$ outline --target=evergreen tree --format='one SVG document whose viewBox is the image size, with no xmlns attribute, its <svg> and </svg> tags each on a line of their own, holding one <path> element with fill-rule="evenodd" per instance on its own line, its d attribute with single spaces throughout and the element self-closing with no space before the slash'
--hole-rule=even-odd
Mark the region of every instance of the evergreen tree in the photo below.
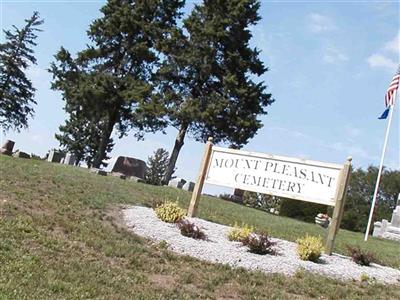
<svg viewBox="0 0 400 300">
<path fill-rule="evenodd" d="M 25 20 L 26 23 L 22 30 L 13 25 L 14 31 L 4 30 L 5 38 L 5 43 L 0 44 L 0 125 L 5 132 L 11 129 L 19 130 L 28 127 L 28 117 L 33 116 L 34 112 L 33 105 L 37 103 L 34 99 L 35 89 L 30 81 L 26 76 L 25 72 L 30 65 L 36 64 L 36 59 L 34 55 L 33 47 L 37 45 L 35 41 L 37 37 L 36 32 L 41 31 L 38 27 L 44 22 L 41 20 L 38 12 L 34 12 L 31 18 Z"/>
<path fill-rule="evenodd" d="M 155 151 L 153 156 L 148 157 L 146 176 L 146 182 L 153 185 L 162 185 L 162 180 L 165 175 L 166 170 L 168 165 L 169 155 L 168 151 L 162 148 L 160 148 Z"/>
<path fill-rule="evenodd" d="M 198 141 L 205 142 L 211 135 L 216 143 L 223 142 L 227 143 L 234 148 L 239 148 L 248 142 L 262 126 L 259 116 L 266 114 L 266 107 L 273 102 L 270 94 L 266 93 L 266 87 L 263 82 L 256 83 L 252 78 L 263 75 L 267 70 L 259 58 L 259 50 L 250 47 L 249 42 L 252 36 L 249 27 L 256 24 L 260 18 L 258 11 L 261 3 L 256 0 L 206 0 L 200 5 L 196 5 L 193 11 L 184 21 L 184 30 L 175 31 L 172 36 L 173 43 L 165 45 L 164 49 L 165 60 L 157 74 L 157 78 L 160 92 L 167 108 L 170 125 L 174 126 L 178 131 L 173 150 L 170 157 L 169 166 L 164 179 L 165 183 L 169 181 L 185 138 L 188 134 Z"/>
<path fill-rule="evenodd" d="M 93 167 L 100 167 L 112 147 L 112 136 L 113 130 L 120 138 L 133 128 L 137 129 L 136 137 L 142 138 L 145 131 L 155 131 L 167 125 L 162 118 L 164 111 L 158 100 L 153 97 L 154 86 L 152 82 L 152 76 L 159 60 L 159 48 L 163 47 L 163 40 L 168 38 L 170 30 L 176 25 L 176 19 L 179 15 L 178 10 L 183 6 L 184 2 L 180 0 L 169 1 L 165 0 L 151 1 L 141 0 L 109 0 L 101 10 L 103 16 L 93 22 L 87 34 L 93 44 L 80 51 L 74 60 L 66 49 L 62 49 L 55 55 L 56 61 L 52 65 L 50 70 L 53 74 L 53 88 L 62 91 L 65 102 L 65 110 L 71 116 L 65 125 L 60 127 L 61 134 L 56 136 L 67 149 L 76 148 L 83 154 Z"/>
</svg>

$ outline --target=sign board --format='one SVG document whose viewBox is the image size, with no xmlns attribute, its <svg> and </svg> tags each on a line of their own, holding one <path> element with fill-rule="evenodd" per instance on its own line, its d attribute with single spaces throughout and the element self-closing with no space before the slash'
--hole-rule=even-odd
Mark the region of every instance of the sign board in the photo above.
<svg viewBox="0 0 400 300">
<path fill-rule="evenodd" d="M 205 183 L 235 188 L 282 197 L 323 204 L 333 206 L 335 205 L 335 196 L 341 170 L 343 169 L 343 165 L 339 165 L 300 159 L 229 149 L 214 147 L 213 146 L 209 165 L 205 179 Z"/>
<path fill-rule="evenodd" d="M 299 200 L 335 206 L 326 241 L 325 253 L 331 255 L 333 250 L 335 238 L 338 231 L 343 214 L 346 193 L 351 171 L 351 157 L 348 158 L 344 165 L 333 164 L 307 160 L 257 153 L 214 147 L 210 138 L 207 143 L 198 178 L 193 192 L 188 211 L 188 217 L 195 217 L 204 183 L 219 185 Z"/>
</svg>

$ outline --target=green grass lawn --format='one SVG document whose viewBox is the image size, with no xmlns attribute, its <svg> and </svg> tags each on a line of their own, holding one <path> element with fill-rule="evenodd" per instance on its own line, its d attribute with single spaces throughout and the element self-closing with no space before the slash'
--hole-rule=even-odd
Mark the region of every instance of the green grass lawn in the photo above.
<svg viewBox="0 0 400 300">
<path fill-rule="evenodd" d="M 118 208 L 123 205 L 140 204 L 147 205 L 157 199 L 178 200 L 183 207 L 187 207 L 190 193 L 166 187 L 156 187 L 122 180 L 117 178 L 97 176 L 83 169 L 33 160 L 16 159 L 0 156 L 0 299 L 128 299 L 191 299 L 195 298 L 212 299 L 345 299 L 400 299 L 400 287 L 354 282 L 342 282 L 306 272 L 299 272 L 293 277 L 255 272 L 202 262 L 188 257 L 176 255 L 165 248 L 163 244 L 155 244 L 128 232 L 118 218 Z M 307 233 L 324 237 L 327 231 L 314 225 L 276 216 L 211 197 L 202 197 L 199 209 L 199 217 L 220 223 L 229 224 L 244 222 L 269 231 L 271 235 L 293 241 Z M 335 251 L 344 253 L 346 244 L 358 244 L 373 252 L 384 264 L 400 268 L 399 243 L 371 238 L 365 245 L 362 234 L 341 230 L 338 235 Z"/>
</svg>

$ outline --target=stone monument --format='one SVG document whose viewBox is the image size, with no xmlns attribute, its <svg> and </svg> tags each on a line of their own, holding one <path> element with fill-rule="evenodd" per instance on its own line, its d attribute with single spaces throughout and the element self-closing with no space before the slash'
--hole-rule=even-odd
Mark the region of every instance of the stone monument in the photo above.
<svg viewBox="0 0 400 300">
<path fill-rule="evenodd" d="M 19 150 L 17 150 L 12 156 L 16 158 L 22 158 L 29 159 L 32 157 L 27 153 L 23 152 Z"/>
<path fill-rule="evenodd" d="M 134 176 L 143 179 L 145 178 L 146 169 L 147 167 L 145 162 L 141 160 L 135 158 L 122 156 L 120 156 L 115 160 L 114 164 L 112 159 L 111 162 L 107 168 L 105 169 L 110 169 L 110 173 L 120 173 L 128 177 Z"/>
<path fill-rule="evenodd" d="M 186 182 L 186 180 L 181 178 L 177 178 L 179 177 L 175 178 L 174 178 L 169 181 L 168 186 L 180 189 L 182 189 Z"/>
<path fill-rule="evenodd" d="M 10 140 L 6 140 L 4 144 L 3 145 L 0 150 L 0 154 L 8 155 L 11 156 L 12 154 L 13 148 L 15 144 L 15 142 Z"/>
<path fill-rule="evenodd" d="M 75 156 L 71 153 L 66 153 L 63 163 L 64 164 L 70 165 L 74 165 L 76 161 L 76 160 Z"/>
<path fill-rule="evenodd" d="M 64 156 L 63 154 L 55 150 L 51 150 L 49 153 L 47 161 L 49 162 L 60 163 Z"/>
<path fill-rule="evenodd" d="M 391 222 L 388 222 L 388 220 L 384 219 L 380 222 L 375 222 L 374 225 L 373 236 L 378 237 L 389 239 L 393 240 L 400 241 L 400 195 L 399 193 L 397 204 L 394 210 L 392 215 Z"/>
<path fill-rule="evenodd" d="M 191 192 L 194 190 L 195 184 L 194 182 L 189 181 L 185 183 L 182 188 L 184 190 Z"/>
</svg>

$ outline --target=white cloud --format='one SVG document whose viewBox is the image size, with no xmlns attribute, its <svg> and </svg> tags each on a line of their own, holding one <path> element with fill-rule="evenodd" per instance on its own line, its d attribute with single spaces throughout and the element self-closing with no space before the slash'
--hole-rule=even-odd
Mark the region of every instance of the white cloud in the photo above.
<svg viewBox="0 0 400 300">
<path fill-rule="evenodd" d="M 348 56 L 343 52 L 342 52 L 335 48 L 328 48 L 325 50 L 325 54 L 323 56 L 323 61 L 327 63 L 336 64 L 343 62 L 345 62 L 349 60 Z"/>
<path fill-rule="evenodd" d="M 371 67 L 376 68 L 385 68 L 391 71 L 395 70 L 397 65 L 395 61 L 381 54 L 374 54 L 369 57 L 368 57 L 367 61 L 370 66 Z"/>
<path fill-rule="evenodd" d="M 391 40 L 386 43 L 384 47 L 384 50 L 391 52 L 395 54 L 399 55 L 400 49 L 400 32 L 398 32 L 396 36 Z"/>
<path fill-rule="evenodd" d="M 332 19 L 328 17 L 321 14 L 316 13 L 312 13 L 308 15 L 309 22 L 309 27 L 312 32 L 317 33 L 325 32 L 330 31 L 337 29 L 337 28 Z"/>
<path fill-rule="evenodd" d="M 400 56 L 400 31 L 394 37 L 394 38 L 386 42 L 381 48 L 381 49 L 367 58 L 367 62 L 371 68 L 381 68 L 385 69 L 390 72 L 394 72 L 396 70 Z"/>
</svg>

